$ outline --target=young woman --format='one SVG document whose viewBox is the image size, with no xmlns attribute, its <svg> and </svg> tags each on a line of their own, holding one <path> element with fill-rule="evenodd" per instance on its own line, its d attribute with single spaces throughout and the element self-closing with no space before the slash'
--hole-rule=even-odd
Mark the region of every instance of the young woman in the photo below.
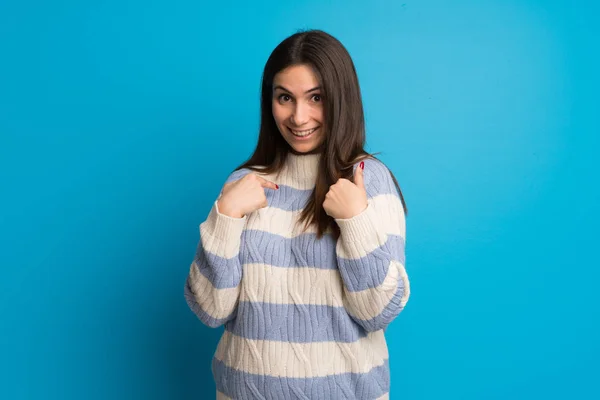
<svg viewBox="0 0 600 400">
<path fill-rule="evenodd" d="M 211 364 L 219 399 L 389 399 L 390 379 L 388 353 L 384 330 L 404 307 L 409 297 L 409 282 L 405 269 L 405 203 L 395 178 L 383 163 L 366 152 L 364 118 L 359 84 L 351 57 L 339 41 L 325 32 L 312 30 L 292 35 L 277 46 L 267 61 L 263 74 L 260 133 L 254 154 L 230 175 L 206 220 L 200 226 L 200 239 L 185 287 L 185 297 L 190 307 L 207 326 L 226 326 Z"/>
</svg>

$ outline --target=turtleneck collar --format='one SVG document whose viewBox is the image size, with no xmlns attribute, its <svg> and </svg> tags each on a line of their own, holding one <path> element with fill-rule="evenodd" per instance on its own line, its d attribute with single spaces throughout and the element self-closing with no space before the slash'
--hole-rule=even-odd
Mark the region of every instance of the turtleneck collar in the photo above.
<svg viewBox="0 0 600 400">
<path fill-rule="evenodd" d="M 313 189 L 315 185 L 318 171 L 318 166 L 321 155 L 320 153 L 306 154 L 297 154 L 289 152 L 284 165 L 279 175 L 279 182 L 283 185 L 290 186 L 299 189 Z"/>
</svg>

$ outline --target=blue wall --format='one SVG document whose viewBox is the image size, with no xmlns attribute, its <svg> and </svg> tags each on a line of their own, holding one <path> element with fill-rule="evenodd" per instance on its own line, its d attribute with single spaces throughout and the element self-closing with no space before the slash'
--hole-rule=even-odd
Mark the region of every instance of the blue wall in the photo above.
<svg viewBox="0 0 600 400">
<path fill-rule="evenodd" d="M 276 43 L 299 28 L 322 28 L 340 38 L 355 59 L 364 94 L 370 151 L 378 151 L 400 181 L 409 205 L 407 261 L 413 292 L 409 306 L 388 332 L 392 372 L 392 399 L 528 399 L 591 398 L 600 395 L 598 358 L 600 354 L 598 232 L 600 123 L 598 119 L 600 7 L 591 1 L 374 1 L 220 2 L 209 6 L 197 1 L 2 1 L 0 5 L 0 130 L 1 234 L 0 319 L 0 399 L 168 399 L 211 398 L 215 394 L 209 364 L 221 331 L 203 327 L 184 303 L 183 286 L 198 238 L 198 229 L 227 174 L 253 150 L 258 126 L 258 91 L 263 64 Z"/>
</svg>

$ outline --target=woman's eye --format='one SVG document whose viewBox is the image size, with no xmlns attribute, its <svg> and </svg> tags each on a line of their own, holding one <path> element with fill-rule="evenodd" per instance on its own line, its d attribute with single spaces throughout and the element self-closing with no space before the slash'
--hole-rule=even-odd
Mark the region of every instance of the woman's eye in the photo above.
<svg viewBox="0 0 600 400">
<path fill-rule="evenodd" d="M 279 101 L 283 103 L 283 102 L 287 102 L 291 100 L 291 98 L 290 96 L 285 94 L 281 94 L 279 97 Z"/>
<path fill-rule="evenodd" d="M 316 93 L 313 97 L 313 101 L 318 102 L 320 102 L 322 100 L 321 95 L 317 94 Z"/>
</svg>

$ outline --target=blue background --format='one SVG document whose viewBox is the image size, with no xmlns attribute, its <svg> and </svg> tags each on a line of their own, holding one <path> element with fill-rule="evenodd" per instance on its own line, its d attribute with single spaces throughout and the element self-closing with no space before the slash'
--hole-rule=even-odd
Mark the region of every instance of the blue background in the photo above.
<svg viewBox="0 0 600 400">
<path fill-rule="evenodd" d="M 260 74 L 270 51 L 287 36 L 302 28 L 322 28 L 342 40 L 354 58 L 363 90 L 368 129 L 368 145 L 396 174 L 408 202 L 407 267 L 412 283 L 412 301 L 388 331 L 392 373 L 392 399 L 524 399 L 599 398 L 598 225 L 600 221 L 598 180 L 600 61 L 600 7 L 592 1 L 326 1 L 199 2 L 195 1 L 5 1 L 0 2 L 0 133 L 1 225 L 0 328 L 0 399 L 160 399 L 211 398 L 215 395 L 209 364 L 221 331 L 204 327 L 184 303 L 183 286 L 198 238 L 198 230 L 228 173 L 249 155 L 257 139 Z"/>
</svg>

